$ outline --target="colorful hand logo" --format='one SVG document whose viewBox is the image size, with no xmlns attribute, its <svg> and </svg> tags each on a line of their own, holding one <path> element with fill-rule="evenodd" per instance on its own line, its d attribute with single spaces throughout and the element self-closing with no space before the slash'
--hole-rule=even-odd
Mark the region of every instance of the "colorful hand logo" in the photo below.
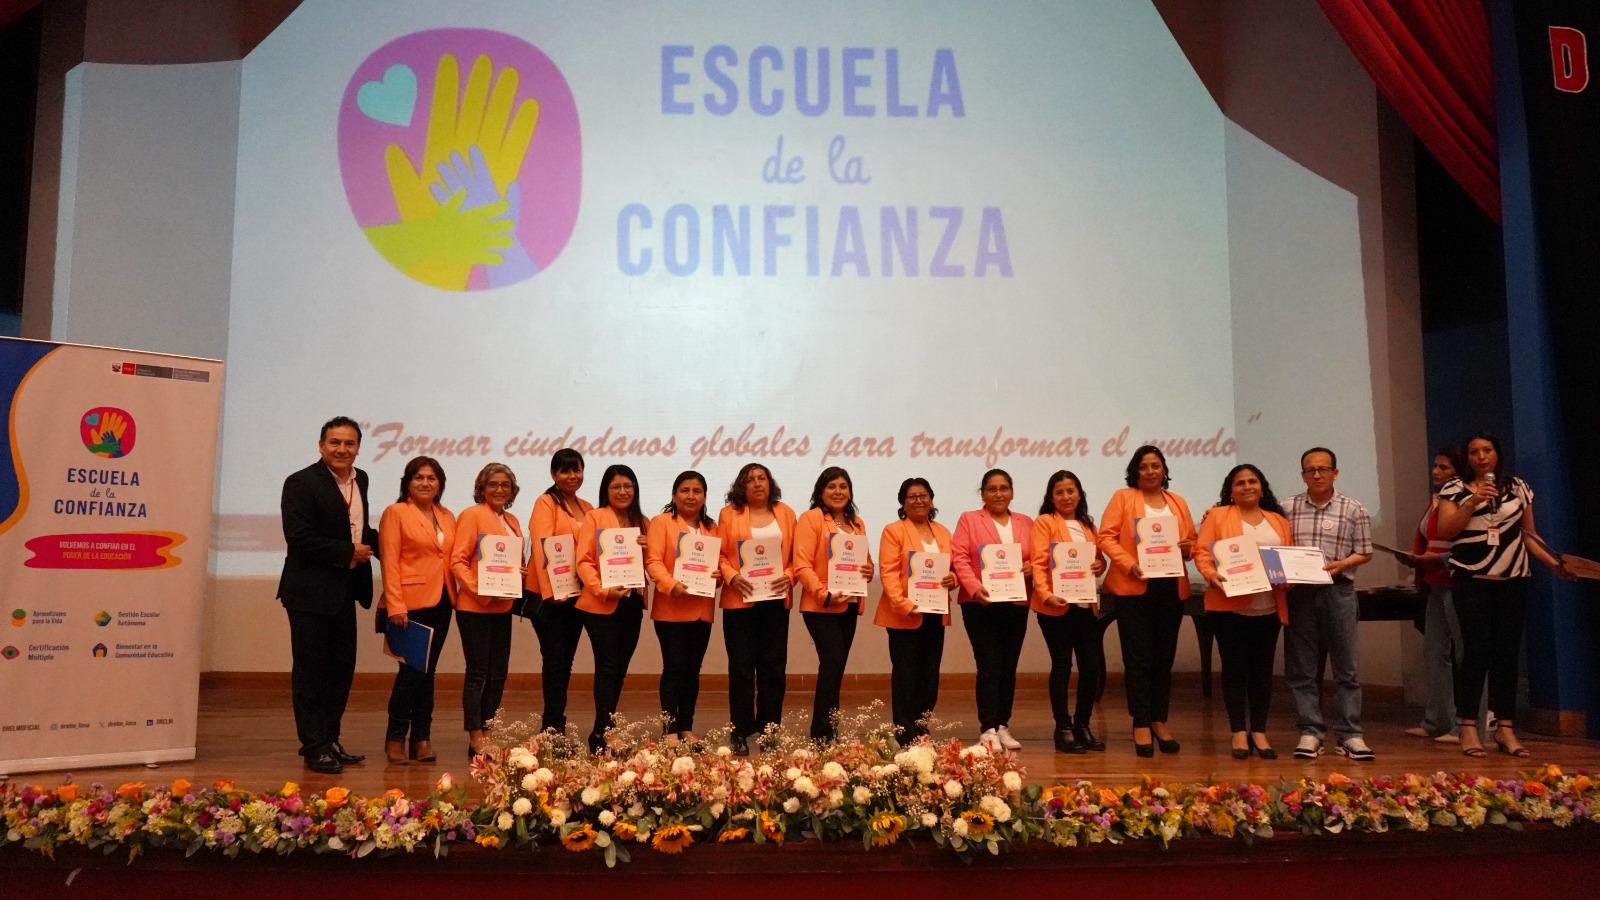
<svg viewBox="0 0 1600 900">
<path fill-rule="evenodd" d="M 121 458 L 124 454 L 121 444 L 121 440 L 129 422 L 116 412 L 107 412 L 102 417 L 100 422 L 94 425 L 98 439 L 96 443 L 88 446 L 90 452 L 109 458 Z"/>
</svg>

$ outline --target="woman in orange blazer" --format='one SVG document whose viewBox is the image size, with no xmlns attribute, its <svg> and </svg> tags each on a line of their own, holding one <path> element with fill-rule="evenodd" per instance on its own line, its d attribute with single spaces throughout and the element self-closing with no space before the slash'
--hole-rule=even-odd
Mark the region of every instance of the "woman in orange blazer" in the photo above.
<svg viewBox="0 0 1600 900">
<path fill-rule="evenodd" d="M 680 539 L 687 535 L 721 538 L 716 525 L 705 512 L 707 485 L 703 475 L 694 471 L 683 471 L 674 480 L 672 499 L 650 522 L 645 559 L 647 575 L 656 590 L 650 613 L 662 652 L 662 672 L 659 685 L 659 699 L 663 713 L 668 717 L 663 730 L 683 741 L 694 742 L 693 726 L 699 691 L 700 672 L 711 634 L 716 598 L 693 594 L 673 573 L 681 551 Z M 722 579 L 719 547 L 718 556 L 710 562 L 710 573 L 718 589 Z"/>
<path fill-rule="evenodd" d="M 1125 676 L 1125 685 L 1136 753 L 1147 758 L 1154 755 L 1153 734 L 1163 753 L 1178 753 L 1180 746 L 1167 727 L 1171 689 L 1171 674 L 1183 612 L 1183 600 L 1189 596 L 1188 574 L 1146 579 L 1138 563 L 1136 522 L 1141 518 L 1160 515 L 1177 518 L 1180 552 L 1185 560 L 1191 557 L 1196 532 L 1185 500 L 1165 489 L 1170 480 L 1163 452 L 1153 445 L 1143 445 L 1132 454 L 1126 472 L 1126 487 L 1114 493 L 1101 519 L 1098 544 L 1110 561 L 1103 588 L 1117 597 L 1116 612 Z"/>
<path fill-rule="evenodd" d="M 792 592 L 793 541 L 797 518 L 793 510 L 781 501 L 781 489 L 764 464 L 744 464 L 725 495 L 726 504 L 718 515 L 718 530 L 722 537 L 722 567 L 724 586 L 721 595 L 724 639 L 728 658 L 728 691 L 732 729 L 730 744 L 735 755 L 749 755 L 748 739 L 781 722 L 785 694 L 789 624 Z M 782 599 L 753 599 L 754 585 L 741 574 L 740 543 L 750 541 L 778 546 L 780 569 L 771 587 Z"/>
<path fill-rule="evenodd" d="M 1049 693 L 1055 724 L 1055 747 L 1060 752 L 1074 754 L 1105 750 L 1105 744 L 1090 730 L 1094 704 L 1102 688 L 1105 670 L 1101 628 L 1097 618 L 1098 605 L 1072 604 L 1054 592 L 1052 573 L 1052 544 L 1076 542 L 1094 544 L 1097 537 L 1085 494 L 1076 474 L 1061 469 L 1049 477 L 1040 510 L 1031 530 L 1031 560 L 1034 572 L 1030 603 L 1050 653 Z M 1073 654 L 1077 655 L 1079 674 L 1075 711 L 1068 705 Z M 1090 570 L 1094 578 L 1104 573 L 1106 565 L 1097 551 Z"/>
<path fill-rule="evenodd" d="M 528 522 L 529 539 L 531 546 L 525 587 L 544 599 L 532 623 L 540 644 L 542 699 L 541 729 L 564 732 L 567 724 L 566 709 L 571 671 L 583 625 L 583 615 L 576 605 L 576 593 L 555 596 L 547 566 L 545 541 L 551 538 L 570 537 L 574 572 L 576 568 L 576 536 L 583 520 L 594 507 L 577 496 L 584 480 L 584 462 L 581 454 L 569 448 L 562 448 L 552 455 L 550 466 L 552 484 L 536 501 Z"/>
<path fill-rule="evenodd" d="M 833 718 L 838 709 L 843 676 L 856 629 L 856 617 L 862 614 L 865 597 L 836 596 L 828 590 L 829 542 L 832 533 L 860 535 L 869 545 L 865 524 L 856 513 L 851 479 L 845 469 L 831 465 L 818 476 L 808 509 L 797 521 L 794 544 L 794 574 L 802 589 L 802 615 L 817 652 L 818 668 L 810 735 L 814 740 L 832 740 L 837 732 Z M 874 569 L 869 546 L 863 548 L 866 560 L 862 575 L 865 583 L 870 583 Z"/>
<path fill-rule="evenodd" d="M 916 552 L 952 554 L 951 532 L 934 520 L 933 491 L 927 479 L 915 477 L 904 480 L 899 490 L 898 520 L 885 528 L 880 539 L 881 591 L 874 622 L 887 629 L 891 666 L 891 709 L 899 741 L 904 744 L 928 733 L 924 722 L 937 704 L 944 639 L 950 616 L 917 612 L 908 595 L 911 555 Z M 954 573 L 947 571 L 941 583 L 946 592 L 958 586 Z"/>
<path fill-rule="evenodd" d="M 439 503 L 445 484 L 444 471 L 437 461 L 424 455 L 408 461 L 402 476 L 399 500 L 385 509 L 380 520 L 379 542 L 384 608 L 390 622 L 402 628 L 411 620 L 434 629 L 425 673 L 400 662 L 389 700 L 385 750 L 389 764 L 404 765 L 408 762 L 407 741 L 409 736 L 409 760 L 432 763 L 437 757 L 431 745 L 431 725 L 434 706 L 434 679 L 440 653 L 449 633 L 455 583 L 449 572 L 449 556 L 454 544 L 456 524 L 454 515 Z"/>
<path fill-rule="evenodd" d="M 1023 556 L 1020 568 L 1027 586 L 1024 597 L 1031 593 L 1031 518 L 1010 509 L 1014 491 L 1011 478 L 1004 470 L 993 469 L 985 473 L 979 485 L 984 507 L 961 514 L 952 539 L 953 567 L 961 588 L 959 596 L 963 624 L 972 646 L 976 665 L 975 696 L 981 733 L 978 741 L 990 750 L 1021 749 L 1021 743 L 1010 733 L 1009 722 L 1014 704 L 1016 672 L 1026 634 L 1028 605 L 1024 602 L 992 602 L 981 580 L 982 565 L 981 552 L 985 544 L 1019 543 Z"/>
<path fill-rule="evenodd" d="M 511 598 L 479 597 L 477 575 L 480 539 L 487 535 L 522 536 L 521 524 L 508 510 L 520 490 L 513 472 L 503 463 L 489 463 L 477 475 L 474 486 L 475 505 L 463 511 L 459 518 L 451 558 L 451 570 L 459 584 L 455 600 L 455 613 L 465 661 L 462 701 L 465 727 L 469 736 L 469 759 L 475 757 L 487 737 L 487 724 L 499 711 L 507 676 L 511 643 Z"/>
<path fill-rule="evenodd" d="M 1195 565 L 1208 584 L 1204 599 L 1208 618 L 1221 654 L 1223 691 L 1232 733 L 1232 758 L 1246 760 L 1253 749 L 1262 759 L 1277 759 L 1265 733 L 1272 688 L 1273 669 L 1281 623 L 1288 622 L 1285 587 L 1229 598 L 1222 590 L 1227 576 L 1218 570 L 1211 547 L 1215 542 L 1242 536 L 1251 538 L 1259 545 L 1291 545 L 1291 529 L 1264 475 L 1254 464 L 1235 465 L 1223 482 L 1219 504 L 1205 514 L 1194 551 Z"/>
<path fill-rule="evenodd" d="M 644 552 L 645 534 L 648 524 L 638 501 L 637 479 L 630 467 L 621 464 L 608 467 L 602 477 L 598 505 L 585 517 L 578 534 L 578 574 L 583 587 L 576 604 L 581 611 L 595 662 L 593 693 L 596 710 L 594 723 L 587 740 L 590 751 L 598 753 L 606 747 L 604 732 L 611 727 L 627 671 L 638 642 L 646 600 L 645 589 L 602 588 L 598 564 L 598 535 L 604 529 L 628 527 L 640 528 L 640 552 Z"/>
</svg>

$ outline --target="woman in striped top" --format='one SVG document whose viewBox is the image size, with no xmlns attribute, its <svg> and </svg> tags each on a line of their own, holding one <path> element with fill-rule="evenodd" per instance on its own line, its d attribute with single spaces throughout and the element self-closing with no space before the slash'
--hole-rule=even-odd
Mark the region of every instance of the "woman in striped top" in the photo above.
<svg viewBox="0 0 1600 900">
<path fill-rule="evenodd" d="M 1454 701 L 1455 668 L 1461 657 L 1461 639 L 1451 594 L 1451 575 L 1446 563 L 1452 543 L 1439 533 L 1440 491 L 1454 479 L 1468 472 L 1460 446 L 1441 447 L 1435 454 L 1431 471 L 1434 493 L 1420 521 L 1414 538 L 1411 563 L 1415 567 L 1417 588 L 1426 596 L 1424 658 L 1427 672 L 1428 698 L 1424 717 L 1420 724 L 1406 730 L 1409 735 L 1432 738 L 1443 743 L 1456 743 L 1458 731 Z"/>
<path fill-rule="evenodd" d="M 1454 478 L 1439 492 L 1438 531 L 1443 538 L 1452 540 L 1449 563 L 1454 603 L 1463 639 L 1463 657 L 1457 669 L 1455 696 L 1463 754 L 1477 759 L 1486 755 L 1476 728 L 1476 714 L 1487 674 L 1490 707 L 1498 717 L 1493 739 L 1501 752 L 1521 758 L 1531 755 L 1514 734 L 1518 657 L 1524 631 L 1531 554 L 1566 580 L 1572 578 L 1563 565 L 1536 541 L 1524 541 L 1524 532 L 1535 534 L 1531 488 L 1517 476 L 1506 476 L 1497 438 L 1482 431 L 1466 444 L 1470 479 Z"/>
</svg>

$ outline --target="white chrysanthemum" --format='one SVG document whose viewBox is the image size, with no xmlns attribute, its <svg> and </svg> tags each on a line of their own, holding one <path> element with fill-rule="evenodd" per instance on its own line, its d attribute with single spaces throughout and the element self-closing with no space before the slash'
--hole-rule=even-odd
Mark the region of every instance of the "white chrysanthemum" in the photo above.
<svg viewBox="0 0 1600 900">
<path fill-rule="evenodd" d="M 724 801 L 729 797 L 730 791 L 726 785 L 720 784 L 712 791 L 712 798 L 717 801 Z"/>
<path fill-rule="evenodd" d="M 827 795 L 827 803 L 829 808 L 837 808 L 842 804 L 844 796 L 842 790 L 836 788 L 830 790 Z"/>
<path fill-rule="evenodd" d="M 741 770 L 737 775 L 736 780 L 737 786 L 741 791 L 750 792 L 754 787 L 754 776 L 749 770 Z"/>
<path fill-rule="evenodd" d="M 498 828 L 503 831 L 508 830 L 514 825 L 514 819 L 511 813 L 503 811 L 498 815 L 496 823 Z"/>
<path fill-rule="evenodd" d="M 641 778 L 641 783 L 648 786 L 654 784 L 656 781 L 655 773 L 651 771 L 646 771 Z"/>
<path fill-rule="evenodd" d="M 979 802 L 979 808 L 988 813 L 999 822 L 1008 822 L 1011 818 L 1012 812 L 1010 806 L 999 798 L 991 795 L 985 795 Z"/>
<path fill-rule="evenodd" d="M 947 797 L 953 799 L 961 797 L 964 793 L 964 789 L 960 782 L 952 779 L 945 782 L 943 786 L 943 790 Z"/>
<path fill-rule="evenodd" d="M 962 758 L 986 758 L 989 754 L 988 749 L 981 744 L 976 744 L 962 748 L 959 753 Z"/>
<path fill-rule="evenodd" d="M 951 825 L 952 831 L 958 836 L 964 837 L 967 835 L 969 828 L 968 822 L 962 818 L 955 818 Z"/>
<path fill-rule="evenodd" d="M 566 824 L 568 820 L 568 811 L 559 807 L 551 811 L 550 818 L 550 822 L 552 826 L 559 827 Z"/>
<path fill-rule="evenodd" d="M 586 805 L 592 805 L 598 803 L 601 798 L 601 792 L 597 787 L 591 786 L 585 788 L 581 793 L 580 798 L 582 803 Z"/>
<path fill-rule="evenodd" d="M 858 805 L 866 805 L 872 800 L 873 794 L 871 790 L 863 786 L 858 786 L 853 789 L 852 798 L 853 802 Z"/>
<path fill-rule="evenodd" d="M 537 765 L 537 758 L 531 751 L 524 747 L 517 747 L 511 751 L 508 761 L 512 767 L 526 771 L 534 769 Z"/>
<path fill-rule="evenodd" d="M 794 781 L 802 776 L 802 770 L 797 767 L 792 767 L 787 768 L 784 774 L 785 780 Z"/>
<path fill-rule="evenodd" d="M 614 812 L 610 810 L 604 810 L 598 815 L 598 820 L 601 825 L 608 827 L 614 824 L 617 818 Z"/>
<path fill-rule="evenodd" d="M 770 778 L 774 771 L 771 765 L 763 764 L 757 770 L 757 774 L 761 777 L 766 778 Z"/>
<path fill-rule="evenodd" d="M 890 763 L 881 767 L 876 773 L 882 777 L 893 777 L 899 774 L 901 770 L 899 765 L 895 763 Z"/>
<path fill-rule="evenodd" d="M 524 775 L 521 781 L 521 786 L 523 790 L 532 792 L 539 788 L 539 781 L 533 773 L 529 773 Z"/>
<path fill-rule="evenodd" d="M 688 756 L 684 756 L 676 758 L 671 767 L 672 774 L 680 777 L 685 776 L 691 773 L 695 770 L 695 763 L 693 758 Z"/>
<path fill-rule="evenodd" d="M 937 825 L 938 821 L 938 817 L 934 814 L 930 812 L 924 812 L 921 817 L 921 825 L 926 828 L 931 828 Z"/>
<path fill-rule="evenodd" d="M 728 758 L 732 756 L 732 749 L 726 746 L 719 746 L 716 751 L 717 755 L 722 758 Z"/>
<path fill-rule="evenodd" d="M 1021 789 L 1022 785 L 1022 780 L 1020 774 L 1015 771 L 1008 771 L 1003 774 L 1003 782 L 1008 791 L 1017 791 Z"/>
<path fill-rule="evenodd" d="M 787 813 L 791 814 L 797 812 L 800 808 L 800 803 L 797 798 L 791 797 L 784 801 L 782 809 Z"/>
<path fill-rule="evenodd" d="M 531 801 L 525 797 L 521 797 L 514 800 L 511 810 L 515 815 L 520 816 L 529 814 L 533 808 Z"/>
<path fill-rule="evenodd" d="M 830 761 L 823 766 L 822 771 L 825 776 L 831 779 L 841 779 L 845 777 L 845 771 L 842 765 L 835 761 Z"/>
<path fill-rule="evenodd" d="M 710 808 L 713 818 L 720 818 L 726 809 L 725 804 L 719 801 L 720 802 L 714 802 Z"/>
<path fill-rule="evenodd" d="M 617 783 L 624 788 L 631 786 L 638 779 L 638 774 L 632 770 L 625 770 L 617 777 Z"/>
<path fill-rule="evenodd" d="M 555 777 L 552 771 L 544 767 L 540 767 L 532 773 L 540 787 L 547 786 L 553 782 Z"/>
<path fill-rule="evenodd" d="M 802 794 L 808 797 L 814 798 L 818 795 L 819 791 L 813 780 L 806 776 L 800 775 L 793 780 L 793 788 L 796 793 Z"/>
</svg>

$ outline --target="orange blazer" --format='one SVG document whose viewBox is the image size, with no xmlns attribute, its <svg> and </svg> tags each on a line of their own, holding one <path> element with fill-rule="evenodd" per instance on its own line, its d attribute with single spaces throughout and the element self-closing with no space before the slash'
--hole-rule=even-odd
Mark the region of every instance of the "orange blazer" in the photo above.
<svg viewBox="0 0 1600 900">
<path fill-rule="evenodd" d="M 1194 561 L 1202 576 L 1208 579 L 1217 572 L 1215 558 L 1210 548 L 1213 542 L 1244 535 L 1244 525 L 1239 508 L 1231 504 L 1213 508 L 1204 516 L 1194 550 Z M 1208 585 L 1203 599 L 1207 611 L 1241 612 L 1249 608 L 1250 600 L 1248 596 L 1228 597 L 1221 589 Z M 1283 516 L 1263 510 L 1264 517 L 1278 535 L 1281 544 L 1292 545 L 1290 525 Z M 1286 624 L 1288 620 L 1285 585 L 1273 586 L 1279 620 Z"/>
<path fill-rule="evenodd" d="M 692 530 L 691 525 L 672 513 L 663 512 L 651 519 L 648 530 L 645 563 L 647 576 L 655 588 L 655 601 L 651 608 L 651 620 L 671 622 L 714 621 L 715 598 L 688 595 L 681 598 L 672 597 L 672 590 L 681 583 L 673 577 L 673 569 L 679 555 L 678 541 L 680 534 Z M 721 538 L 716 526 L 708 528 L 702 526 L 700 530 L 704 535 Z M 720 570 L 720 551 L 717 566 Z"/>
<path fill-rule="evenodd" d="M 608 507 L 594 509 L 587 515 L 578 532 L 578 556 L 577 561 L 578 575 L 583 587 L 577 601 L 577 608 L 586 612 L 607 615 L 615 613 L 619 601 L 607 601 L 606 589 L 602 588 L 598 566 L 598 533 L 603 529 L 623 527 L 615 511 Z M 647 607 L 649 602 L 648 587 L 640 591 Z"/>
<path fill-rule="evenodd" d="M 801 611 L 806 612 L 842 613 L 854 605 L 856 614 L 861 615 L 867 598 L 859 598 L 852 604 L 835 603 L 825 606 L 823 601 L 828 592 L 826 586 L 826 563 L 828 556 L 828 536 L 833 530 L 833 520 L 820 509 L 808 509 L 797 521 L 793 548 L 794 576 L 801 586 Z M 858 517 L 851 525 L 851 529 L 868 541 L 868 562 L 871 563 L 870 544 L 863 521 Z"/>
<path fill-rule="evenodd" d="M 1068 521 L 1056 512 L 1040 515 L 1034 520 L 1031 535 L 1031 563 L 1033 570 L 1033 590 L 1030 596 L 1030 608 L 1041 615 L 1054 616 L 1064 615 L 1071 607 L 1052 607 L 1045 602 L 1052 594 L 1050 544 L 1077 540 L 1068 529 Z M 1097 543 L 1097 535 L 1094 528 L 1082 522 L 1076 522 L 1091 543 Z M 1104 554 L 1099 552 L 1098 557 L 1103 558 Z"/>
<path fill-rule="evenodd" d="M 746 600 L 730 582 L 739 574 L 738 542 L 753 538 L 748 508 L 741 510 L 730 505 L 723 508 L 718 515 L 718 530 L 723 539 L 722 554 L 722 568 L 724 584 L 719 606 L 724 609 L 743 609 L 756 605 Z M 781 560 L 785 571 L 794 581 L 793 564 L 793 542 L 797 519 L 793 509 L 780 501 L 771 504 L 771 510 L 781 531 Z M 786 609 L 792 608 L 792 588 L 782 601 Z"/>
<path fill-rule="evenodd" d="M 1147 581 L 1130 576 L 1129 569 L 1137 564 L 1135 519 L 1143 516 L 1144 501 L 1142 492 L 1136 488 L 1123 488 L 1114 493 L 1101 519 L 1098 543 L 1101 550 L 1108 558 L 1109 565 L 1103 584 L 1105 590 L 1121 596 L 1139 596 L 1145 593 Z M 1163 491 L 1169 510 L 1179 520 L 1180 540 L 1194 540 L 1197 535 L 1187 504 L 1181 497 L 1169 491 Z M 1185 600 L 1190 594 L 1189 578 L 1185 575 L 1178 577 L 1178 597 Z"/>
<path fill-rule="evenodd" d="M 908 575 L 907 567 L 909 554 L 923 549 L 922 540 L 914 524 L 904 518 L 891 523 L 883 530 L 880 541 L 880 582 L 882 590 L 875 613 L 874 624 L 888 628 L 901 629 L 915 629 L 921 627 L 925 613 L 915 612 L 906 587 Z M 940 553 L 951 554 L 951 535 L 948 529 L 936 521 L 929 521 Z M 944 626 L 950 625 L 950 617 L 948 613 L 942 616 Z"/>
<path fill-rule="evenodd" d="M 451 570 L 459 584 L 455 599 L 456 610 L 478 613 L 508 613 L 512 605 L 511 598 L 480 598 L 476 592 L 477 586 L 478 540 L 483 535 L 522 535 L 519 521 L 508 510 L 504 515 L 509 532 L 487 505 L 481 503 L 464 510 L 457 520 L 455 538 L 451 555 Z"/>
<path fill-rule="evenodd" d="M 536 501 L 528 525 L 529 539 L 531 545 L 525 587 L 551 602 L 566 602 L 575 598 L 556 600 L 550 597 L 552 589 L 546 568 L 547 561 L 543 548 L 542 539 L 558 535 L 577 535 L 582 521 L 593 508 L 592 504 L 580 499 L 577 501 L 579 509 L 577 519 L 570 515 L 548 494 L 542 494 Z M 575 547 L 574 564 L 579 553 Z"/>
<path fill-rule="evenodd" d="M 432 521 L 409 500 L 390 505 L 382 513 L 379 529 L 379 548 L 383 588 L 383 601 L 387 614 L 431 607 L 437 604 L 447 590 L 453 606 L 457 590 L 454 578 L 450 576 L 450 556 L 454 546 L 456 523 L 454 515 L 441 505 L 435 504 L 434 509 L 443 538 L 442 544 L 438 541 Z"/>
</svg>

